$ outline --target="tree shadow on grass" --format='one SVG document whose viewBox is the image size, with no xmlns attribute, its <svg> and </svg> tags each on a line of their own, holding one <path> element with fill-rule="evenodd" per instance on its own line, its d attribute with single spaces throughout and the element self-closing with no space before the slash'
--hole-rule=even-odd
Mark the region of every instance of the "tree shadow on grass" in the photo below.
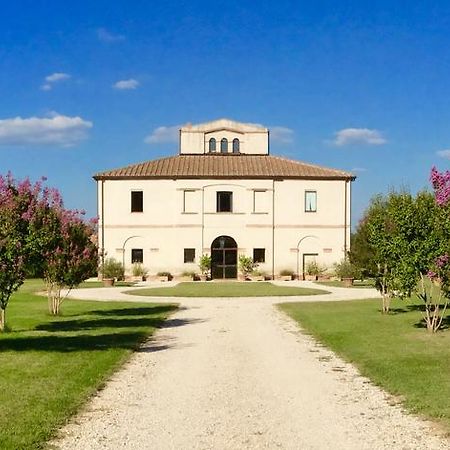
<svg viewBox="0 0 450 450">
<path fill-rule="evenodd" d="M 5 351 L 42 351 L 46 352 L 51 351 L 66 353 L 81 351 L 90 351 L 115 349 L 136 349 L 139 345 L 148 335 L 147 332 L 121 332 L 101 334 L 81 334 L 74 336 L 55 335 L 45 336 L 32 336 L 8 338 L 0 339 L 0 352 Z"/>
<path fill-rule="evenodd" d="M 440 330 L 446 330 L 450 328 L 450 315 L 447 315 L 447 316 L 443 318 L 441 325 Z M 415 323 L 414 326 L 415 328 L 424 329 L 427 327 L 426 324 L 425 320 L 422 318 L 419 322 Z"/>
<path fill-rule="evenodd" d="M 399 308 L 390 308 L 389 313 L 391 315 L 395 315 L 404 313 L 408 313 L 416 311 L 419 311 L 424 312 L 426 307 L 422 304 L 409 304 Z M 381 309 L 379 309 L 380 314 L 381 313 Z"/>
<path fill-rule="evenodd" d="M 161 305 L 149 307 L 136 307 L 122 308 L 99 310 L 93 310 L 86 313 L 90 315 L 107 316 L 118 316 L 151 315 L 171 312 L 180 309 L 175 305 L 169 305 Z"/>
<path fill-rule="evenodd" d="M 117 319 L 109 318 L 105 318 L 90 320 L 83 319 L 55 321 L 37 325 L 34 330 L 54 332 L 68 331 L 91 330 L 102 328 L 128 328 L 151 327 L 155 328 L 161 325 L 164 319 L 155 317 L 157 318 L 134 318 L 130 319 L 116 318 Z"/>
</svg>

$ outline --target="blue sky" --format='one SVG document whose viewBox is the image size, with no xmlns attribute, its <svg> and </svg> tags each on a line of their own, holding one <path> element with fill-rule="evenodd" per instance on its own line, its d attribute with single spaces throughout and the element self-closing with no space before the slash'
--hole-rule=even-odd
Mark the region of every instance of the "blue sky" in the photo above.
<svg viewBox="0 0 450 450">
<path fill-rule="evenodd" d="M 96 215 L 95 182 L 90 178 L 95 172 L 176 153 L 177 145 L 172 128 L 187 122 L 197 123 L 225 117 L 241 121 L 259 123 L 274 129 L 271 153 L 356 172 L 358 179 L 354 184 L 353 218 L 356 223 L 373 194 L 405 186 L 413 192 L 427 186 L 432 164 L 446 170 L 450 164 L 450 2 L 413 1 L 276 1 L 269 2 L 239 1 L 191 2 L 132 1 L 59 2 L 35 1 L 2 2 L 0 21 L 0 173 L 10 170 L 18 177 L 47 175 L 49 184 L 61 189 L 68 207 L 87 209 L 89 215 Z"/>
</svg>

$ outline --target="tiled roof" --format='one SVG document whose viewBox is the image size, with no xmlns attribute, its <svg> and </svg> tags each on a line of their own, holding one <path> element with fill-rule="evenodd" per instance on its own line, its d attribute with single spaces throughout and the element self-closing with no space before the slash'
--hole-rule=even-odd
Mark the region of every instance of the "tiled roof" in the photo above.
<svg viewBox="0 0 450 450">
<path fill-rule="evenodd" d="M 159 178 L 163 179 L 180 178 L 286 178 L 309 179 L 355 179 L 354 175 L 349 172 L 319 166 L 275 156 L 242 154 L 238 155 L 228 154 L 184 154 L 176 156 L 153 160 L 131 165 L 125 167 L 98 173 L 93 177 L 97 179 L 148 179 Z"/>
</svg>

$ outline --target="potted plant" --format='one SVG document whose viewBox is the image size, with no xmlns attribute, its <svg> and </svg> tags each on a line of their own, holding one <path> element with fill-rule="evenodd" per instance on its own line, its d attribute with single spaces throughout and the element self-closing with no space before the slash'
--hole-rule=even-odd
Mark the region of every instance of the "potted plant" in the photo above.
<svg viewBox="0 0 450 450">
<path fill-rule="evenodd" d="M 348 261 L 344 260 L 339 263 L 335 265 L 335 272 L 337 277 L 343 282 L 345 287 L 352 287 L 354 279 L 358 277 L 359 273 L 358 268 Z"/>
<path fill-rule="evenodd" d="M 255 270 L 251 273 L 250 278 L 253 281 L 265 281 L 266 277 L 265 273 L 261 271 L 257 270 Z"/>
<path fill-rule="evenodd" d="M 166 271 L 162 271 L 157 273 L 158 280 L 162 282 L 167 282 L 171 280 L 173 278 L 170 272 Z"/>
<path fill-rule="evenodd" d="M 201 273 L 200 277 L 201 281 L 206 281 L 210 272 L 211 268 L 211 256 L 207 254 L 204 254 L 200 257 L 199 262 L 199 268 Z"/>
<path fill-rule="evenodd" d="M 182 281 L 194 281 L 196 277 L 196 273 L 193 271 L 184 271 L 179 278 L 181 282 Z"/>
<path fill-rule="evenodd" d="M 306 265 L 304 279 L 308 281 L 316 281 L 321 272 L 321 269 L 319 265 L 316 261 L 311 261 Z"/>
<path fill-rule="evenodd" d="M 240 255 L 238 261 L 239 272 L 240 272 L 242 281 L 243 280 L 248 280 L 251 278 L 249 278 L 252 273 L 257 266 L 257 265 L 250 256 Z"/>
<path fill-rule="evenodd" d="M 148 270 L 141 264 L 143 263 L 134 263 L 132 269 L 132 281 L 145 281 L 148 274 Z"/>
<path fill-rule="evenodd" d="M 104 263 L 102 269 L 103 279 L 103 285 L 107 287 L 113 286 L 116 280 L 119 281 L 124 279 L 124 268 L 122 264 L 118 261 L 113 258 L 107 258 Z"/>
<path fill-rule="evenodd" d="M 294 273 L 292 270 L 288 269 L 284 269 L 280 271 L 280 279 L 283 281 L 289 281 L 293 279 L 294 279 Z"/>
</svg>

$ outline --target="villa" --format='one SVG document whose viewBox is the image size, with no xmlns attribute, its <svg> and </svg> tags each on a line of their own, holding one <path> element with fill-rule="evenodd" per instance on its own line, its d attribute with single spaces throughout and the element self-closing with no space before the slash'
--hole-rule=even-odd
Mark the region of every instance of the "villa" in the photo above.
<svg viewBox="0 0 450 450">
<path fill-rule="evenodd" d="M 242 254 L 252 257 L 261 270 L 274 277 L 284 270 L 289 270 L 302 277 L 309 262 L 315 261 L 322 266 L 330 267 L 343 259 L 349 249 L 350 233 L 351 183 L 355 178 L 352 173 L 270 155 L 270 134 L 268 129 L 260 126 L 222 119 L 201 124 L 185 126 L 179 130 L 179 155 L 144 162 L 95 174 L 94 178 L 97 182 L 99 226 L 99 244 L 103 257 L 112 257 L 122 262 L 129 273 L 134 262 L 142 263 L 152 275 L 165 270 L 175 275 L 198 270 L 199 257 L 204 254 L 212 255 L 212 278 L 236 278 L 238 256 Z"/>
</svg>

